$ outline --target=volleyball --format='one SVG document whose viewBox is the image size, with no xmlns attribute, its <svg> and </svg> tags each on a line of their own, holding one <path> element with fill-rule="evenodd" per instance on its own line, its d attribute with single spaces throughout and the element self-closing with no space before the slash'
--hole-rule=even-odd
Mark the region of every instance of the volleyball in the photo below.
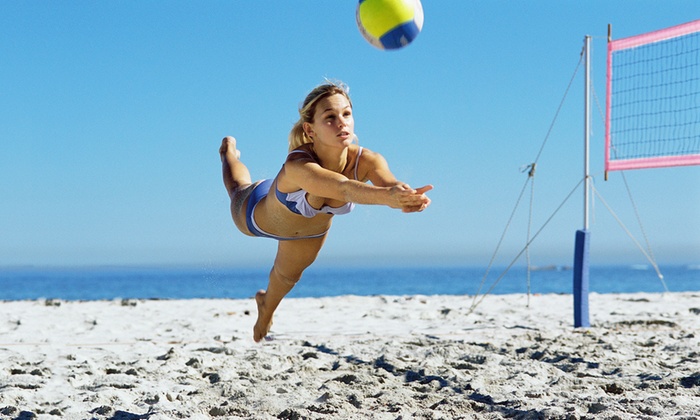
<svg viewBox="0 0 700 420">
<path fill-rule="evenodd" d="M 413 41 L 418 35 L 422 29 L 424 19 L 422 6 L 420 0 L 359 0 L 356 12 L 357 25 L 364 38 L 372 45 L 382 50 L 403 48 Z"/>
</svg>

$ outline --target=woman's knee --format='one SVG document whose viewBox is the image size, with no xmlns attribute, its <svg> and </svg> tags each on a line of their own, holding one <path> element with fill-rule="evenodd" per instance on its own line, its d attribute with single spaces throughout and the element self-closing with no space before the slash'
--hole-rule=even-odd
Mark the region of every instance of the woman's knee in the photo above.
<svg viewBox="0 0 700 420">
<path fill-rule="evenodd" d="M 301 279 L 303 271 L 292 271 L 286 270 L 282 268 L 275 264 L 271 271 L 270 276 L 276 279 L 287 286 L 292 287 Z"/>
<path fill-rule="evenodd" d="M 301 278 L 303 273 L 315 260 L 325 240 L 325 236 L 320 238 L 283 241 L 278 242 L 278 250 L 272 270 L 272 274 L 276 275 L 279 279 L 287 284 L 292 285 L 296 284 Z"/>
</svg>

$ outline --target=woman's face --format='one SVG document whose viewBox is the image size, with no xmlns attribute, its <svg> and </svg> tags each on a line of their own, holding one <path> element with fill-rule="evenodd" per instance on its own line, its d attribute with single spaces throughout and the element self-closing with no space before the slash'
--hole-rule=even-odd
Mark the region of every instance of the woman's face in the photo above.
<svg viewBox="0 0 700 420">
<path fill-rule="evenodd" d="M 350 145 L 354 138 L 354 122 L 351 104 L 347 98 L 341 94 L 334 94 L 319 101 L 316 106 L 315 110 L 313 123 L 305 123 L 304 128 L 307 134 L 317 143 L 329 146 L 346 147 Z"/>
</svg>

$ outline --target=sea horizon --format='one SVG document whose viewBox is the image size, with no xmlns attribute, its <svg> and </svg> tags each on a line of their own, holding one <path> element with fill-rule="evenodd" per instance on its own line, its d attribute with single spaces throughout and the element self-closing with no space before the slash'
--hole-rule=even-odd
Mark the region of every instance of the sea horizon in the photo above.
<svg viewBox="0 0 700 420">
<path fill-rule="evenodd" d="M 125 298 L 144 299 L 251 298 L 257 290 L 266 289 L 269 267 L 181 266 L 139 265 L 61 266 L 26 266 L 0 267 L 0 300 L 62 299 L 67 300 L 99 300 Z M 405 267 L 371 266 L 361 267 L 322 266 L 310 267 L 288 297 L 318 297 L 348 295 L 460 295 L 528 293 L 572 293 L 573 275 L 572 267 L 567 265 L 551 265 L 532 267 L 528 275 L 527 267 L 515 266 L 506 271 L 504 266 L 485 267 L 444 265 Z M 662 293 L 668 291 L 700 291 L 700 264 L 662 265 L 659 270 L 664 277 L 661 281 L 652 265 L 633 264 L 629 265 L 592 265 L 589 272 L 589 291 L 599 293 L 626 293 L 641 292 Z"/>
</svg>

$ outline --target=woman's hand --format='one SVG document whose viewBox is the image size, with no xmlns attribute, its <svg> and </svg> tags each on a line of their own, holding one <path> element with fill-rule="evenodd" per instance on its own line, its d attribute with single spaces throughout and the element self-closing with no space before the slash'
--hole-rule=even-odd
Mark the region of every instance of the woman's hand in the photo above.
<svg viewBox="0 0 700 420">
<path fill-rule="evenodd" d="M 407 184 L 400 183 L 391 187 L 390 194 L 393 202 L 389 207 L 400 209 L 405 213 L 416 212 L 421 212 L 430 205 L 431 201 L 425 194 L 427 192 L 433 189 L 433 185 L 427 185 L 417 189 L 413 189 Z"/>
</svg>

